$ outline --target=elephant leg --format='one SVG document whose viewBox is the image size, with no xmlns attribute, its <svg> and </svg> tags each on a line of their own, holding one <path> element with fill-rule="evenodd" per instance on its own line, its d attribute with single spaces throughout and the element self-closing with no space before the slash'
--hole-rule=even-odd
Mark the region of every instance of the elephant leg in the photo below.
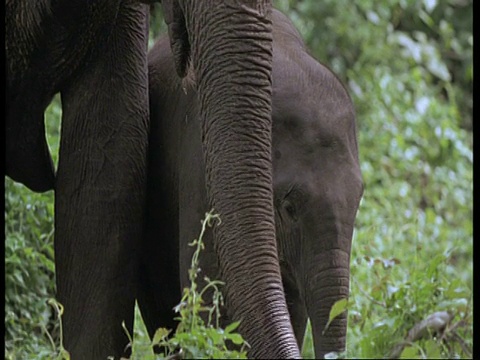
<svg viewBox="0 0 480 360">
<path fill-rule="evenodd" d="M 182 111 L 189 107 L 184 96 L 179 96 L 173 91 L 174 87 L 172 83 L 179 80 L 173 72 L 173 78 L 167 76 L 172 72 L 167 69 L 156 69 L 155 66 L 162 66 L 154 60 L 166 56 L 170 51 L 170 46 L 167 41 L 164 47 L 155 55 L 149 54 L 149 81 L 150 125 L 148 158 L 146 224 L 144 239 L 142 246 L 139 268 L 139 282 L 137 301 L 151 339 L 160 326 L 175 331 L 178 321 L 173 319 L 179 315 L 174 312 L 174 307 L 180 303 L 182 295 L 180 282 L 179 241 L 180 232 L 179 217 L 179 176 L 180 142 L 181 126 L 184 122 L 185 115 Z"/>
<path fill-rule="evenodd" d="M 130 353 L 126 347 L 129 341 L 122 324 L 132 335 L 138 261 L 138 249 L 142 234 L 144 221 L 148 130 L 148 106 L 146 53 L 147 39 L 146 29 L 147 7 L 139 4 L 122 3 L 108 43 L 100 49 L 94 60 L 70 83 L 62 91 L 62 129 L 55 201 L 55 249 L 57 298 L 64 307 L 63 322 L 64 344 L 72 359 L 104 359 L 111 355 L 117 359 Z"/>
<path fill-rule="evenodd" d="M 142 250 L 139 267 L 137 297 L 137 302 L 150 337 L 152 339 L 157 329 L 161 327 L 174 331 L 177 325 L 177 321 L 173 319 L 176 315 L 173 309 L 180 302 L 181 298 L 179 275 L 178 250 L 177 241 L 173 241 L 178 235 L 178 221 L 176 222 L 167 215 L 162 222 L 147 230 L 146 240 Z M 172 225 L 177 225 L 173 230 Z"/>
<path fill-rule="evenodd" d="M 178 322 L 173 318 L 177 316 L 173 309 L 181 300 L 181 291 L 179 273 L 179 259 L 178 238 L 179 234 L 178 215 L 178 199 L 176 199 L 176 193 L 168 184 L 166 180 L 171 176 L 172 170 L 166 167 L 155 158 L 150 167 L 147 191 L 147 216 L 145 236 L 141 251 L 139 270 L 139 277 L 137 301 L 144 321 L 151 338 L 160 326 L 174 331 Z M 159 143 L 154 139 L 150 140 L 151 147 Z M 173 191 L 164 191 L 168 189 Z"/>
</svg>

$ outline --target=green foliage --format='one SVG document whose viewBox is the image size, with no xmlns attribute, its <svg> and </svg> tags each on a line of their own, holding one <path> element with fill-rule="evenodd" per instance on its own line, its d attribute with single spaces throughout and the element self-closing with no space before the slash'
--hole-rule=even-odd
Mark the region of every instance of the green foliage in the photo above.
<svg viewBox="0 0 480 360">
<path fill-rule="evenodd" d="M 64 311 L 64 307 L 57 301 L 53 298 L 48 300 L 48 304 L 52 306 L 55 310 L 57 317 L 57 323 L 59 327 L 59 334 L 58 338 L 59 343 L 58 350 L 52 339 L 53 352 L 51 358 L 55 358 L 57 360 L 70 360 L 70 355 L 68 351 L 64 348 L 63 343 L 63 331 L 62 316 Z"/>
<path fill-rule="evenodd" d="M 429 359 L 432 352 L 443 358 L 464 357 L 471 357 L 473 323 L 472 312 L 472 290 L 460 278 L 453 278 L 447 273 L 449 255 L 441 253 L 425 261 L 419 261 L 414 249 L 411 254 L 402 256 L 409 264 L 399 260 L 386 262 L 382 259 L 372 259 L 366 256 L 356 258 L 352 265 L 352 297 L 354 301 L 350 307 L 349 346 L 349 354 L 366 358 L 384 357 L 390 354 L 396 345 L 408 340 L 407 334 L 431 314 L 444 310 L 451 314 L 447 326 L 441 326 L 436 336 L 419 337 L 415 336 L 410 342 L 415 345 L 416 351 L 423 352 Z M 357 249 L 355 253 L 362 251 L 357 237 Z"/>
<path fill-rule="evenodd" d="M 184 293 L 180 303 L 176 306 L 175 311 L 180 314 L 177 318 L 179 323 L 172 337 L 168 337 L 173 329 L 158 328 L 148 347 L 160 346 L 164 351 L 158 358 L 171 357 L 178 353 L 184 358 L 202 359 L 206 358 L 213 359 L 246 359 L 246 349 L 247 343 L 243 340 L 242 336 L 235 331 L 239 324 L 238 322 L 231 323 L 224 330 L 219 326 L 220 308 L 223 304 L 223 299 L 219 287 L 223 283 L 205 278 L 207 284 L 202 290 L 198 289 L 197 278 L 201 271 L 199 267 L 199 256 L 204 247 L 202 239 L 207 227 L 212 227 L 215 220 L 220 221 L 219 217 L 211 212 L 206 214 L 199 237 L 188 245 L 196 247 L 189 272 L 190 287 L 184 289 Z M 151 359 L 155 358 L 151 351 L 148 355 L 143 346 L 134 345 L 133 359 Z M 213 287 L 213 297 L 212 306 L 205 306 L 206 291 Z M 229 350 L 226 345 L 230 342 L 237 346 L 241 350 Z M 206 324 L 201 314 L 206 314 L 207 320 Z"/>
<path fill-rule="evenodd" d="M 58 326 L 51 308 L 47 303 L 54 294 L 54 268 L 53 231 L 54 215 L 53 191 L 42 194 L 33 193 L 22 185 L 5 178 L 5 336 L 5 358 L 10 359 L 52 359 L 52 345 L 57 337 Z M 60 115 L 61 112 L 57 98 L 51 105 L 46 112 L 48 138 L 54 160 L 57 160 Z"/>
<path fill-rule="evenodd" d="M 40 356 L 47 355 L 42 349 L 49 346 L 49 340 L 45 335 L 55 329 L 51 320 L 51 310 L 46 302 L 52 295 L 54 291 L 53 237 L 53 193 L 33 194 L 20 185 L 6 178 L 5 183 L 5 328 L 5 357 L 9 359 L 30 358 L 32 353 Z"/>
<path fill-rule="evenodd" d="M 414 89 L 417 82 L 426 83 L 429 90 L 425 95 L 439 97 L 443 100 L 458 102 L 460 115 L 455 121 L 470 130 L 472 124 L 473 46 L 472 26 L 473 22 L 473 0 L 425 0 L 421 1 L 407 0 L 390 0 L 379 2 L 368 0 L 360 0 L 353 2 L 346 0 L 276 0 L 275 4 L 291 18 L 304 37 L 309 48 L 315 57 L 329 66 L 347 83 L 357 98 L 357 109 L 360 115 L 368 114 L 379 100 L 378 93 L 371 91 L 371 86 L 377 86 L 383 76 L 390 75 L 399 83 L 414 84 L 412 89 L 409 85 L 405 90 Z"/>
<path fill-rule="evenodd" d="M 218 359 L 246 359 L 245 343 L 241 335 L 233 331 L 239 326 L 238 322 L 232 323 L 222 330 L 219 325 L 220 308 L 223 304 L 223 299 L 218 287 L 224 283 L 206 278 L 207 284 L 200 292 L 197 288 L 197 277 L 200 272 L 199 263 L 199 256 L 204 247 L 202 240 L 207 226 L 213 226 L 214 219 L 220 221 L 219 215 L 214 215 L 210 211 L 202 222 L 202 229 L 198 239 L 194 240 L 189 246 L 196 246 L 189 272 L 190 288 L 184 289 L 184 294 L 181 301 L 175 310 L 180 314 L 178 318 L 179 324 L 172 339 L 165 339 L 168 332 L 164 331 L 157 345 L 165 346 L 168 350 L 168 354 L 172 354 L 179 348 L 185 358 L 199 359 L 203 358 Z M 211 286 L 214 290 L 213 297 L 213 306 L 205 306 L 204 295 Z M 229 341 L 238 346 L 243 346 L 241 351 L 226 349 Z M 200 313 L 208 313 L 208 320 L 205 325 Z M 212 323 L 215 318 L 215 324 Z"/>
<path fill-rule="evenodd" d="M 164 21 L 161 5 L 160 3 L 155 3 L 150 6 L 149 31 L 149 41 L 148 45 L 149 49 L 152 47 L 159 35 L 167 32 L 167 27 Z"/>
</svg>

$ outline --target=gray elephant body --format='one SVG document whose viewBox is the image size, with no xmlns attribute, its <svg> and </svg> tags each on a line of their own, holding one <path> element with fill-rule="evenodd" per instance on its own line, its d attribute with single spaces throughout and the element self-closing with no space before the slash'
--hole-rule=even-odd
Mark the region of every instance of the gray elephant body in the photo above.
<svg viewBox="0 0 480 360">
<path fill-rule="evenodd" d="M 277 245 L 283 285 L 293 327 L 298 343 L 302 345 L 307 318 L 311 320 L 317 358 L 331 351 L 341 351 L 345 348 L 346 326 L 346 313 L 335 319 L 323 335 L 330 308 L 335 301 L 349 296 L 349 260 L 354 221 L 363 189 L 358 157 L 354 109 L 346 90 L 333 74 L 309 55 L 300 36 L 288 19 L 278 11 L 273 11 L 273 114 L 272 147 L 274 203 Z M 201 221 L 212 204 L 208 200 L 208 188 L 205 181 L 205 163 L 202 149 L 203 143 L 194 72 L 181 82 L 174 75 L 175 69 L 167 38 L 163 36 L 149 53 L 149 69 L 151 128 L 149 146 L 146 235 L 142 255 L 140 277 L 139 304 L 150 334 L 159 326 L 175 327 L 173 308 L 181 298 L 181 288 L 188 286 L 188 270 L 193 250 L 187 243 L 198 237 Z M 205 239 L 206 249 L 200 256 L 201 273 L 212 279 L 224 279 L 218 265 L 219 257 L 229 258 L 215 248 L 214 234 L 208 232 Z M 227 311 L 222 316 L 227 323 L 231 316 L 230 306 L 237 301 L 249 302 L 241 291 L 233 287 L 226 298 Z M 243 277 L 260 276 L 256 262 L 243 264 L 247 269 Z M 245 193 L 242 200 L 245 207 L 255 208 L 259 205 Z M 254 156 L 250 149 L 239 147 L 236 151 Z M 256 114 L 255 99 L 252 95 L 252 106 L 246 111 Z M 237 163 L 230 163 L 229 168 L 234 169 Z M 271 304 L 270 312 L 275 313 L 275 307 Z M 237 186 L 234 179 L 228 186 Z M 265 273 L 264 282 L 270 281 Z"/>
</svg>

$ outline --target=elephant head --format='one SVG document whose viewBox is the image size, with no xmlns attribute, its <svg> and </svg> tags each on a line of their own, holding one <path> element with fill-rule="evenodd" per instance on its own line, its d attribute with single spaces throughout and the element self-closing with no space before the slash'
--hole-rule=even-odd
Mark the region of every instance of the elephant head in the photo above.
<svg viewBox="0 0 480 360">
<path fill-rule="evenodd" d="M 64 345 L 74 359 L 97 359 L 123 355 L 128 339 L 122 327 L 122 320 L 132 332 L 135 295 L 136 245 L 141 237 L 145 191 L 146 155 L 148 128 L 148 86 L 146 60 L 148 31 L 147 6 L 126 0 L 90 1 L 6 0 L 6 51 L 7 59 L 6 174 L 37 192 L 55 188 L 55 250 L 57 299 L 64 305 L 63 323 Z M 45 109 L 56 93 L 61 93 L 62 109 L 62 127 L 58 169 L 56 179 L 45 139 L 43 117 Z"/>
<path fill-rule="evenodd" d="M 198 97 L 200 116 L 202 120 L 202 141 L 206 172 L 205 181 L 209 203 L 220 216 L 222 224 L 215 228 L 214 245 L 219 261 L 221 276 L 225 283 L 224 293 L 228 304 L 230 318 L 241 321 L 239 330 L 252 347 L 249 356 L 263 358 L 271 357 L 282 358 L 299 357 L 299 350 L 294 337 L 285 300 L 276 246 L 273 203 L 271 145 L 271 78 L 272 54 L 271 1 L 261 0 L 223 0 L 207 1 L 185 0 L 172 1 L 166 0 L 162 2 L 168 28 L 176 70 L 184 78 L 190 72 L 193 76 Z"/>
<path fill-rule="evenodd" d="M 342 352 L 346 348 L 347 316 L 345 312 L 339 316 L 326 328 L 331 307 L 337 300 L 349 298 L 350 252 L 355 218 L 363 190 L 363 182 L 359 163 L 355 113 L 352 101 L 343 85 L 331 71 L 310 56 L 298 32 L 283 14 L 276 12 L 274 20 L 273 93 L 273 157 L 276 231 L 281 268 L 288 305 L 294 329 L 299 345 L 303 343 L 307 317 L 311 321 L 316 358 L 323 358 L 327 352 Z"/>
</svg>

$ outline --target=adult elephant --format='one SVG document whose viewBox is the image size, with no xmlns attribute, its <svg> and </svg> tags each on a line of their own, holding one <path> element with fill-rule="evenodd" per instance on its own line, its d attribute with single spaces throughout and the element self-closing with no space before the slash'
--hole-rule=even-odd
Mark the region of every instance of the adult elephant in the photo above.
<svg viewBox="0 0 480 360">
<path fill-rule="evenodd" d="M 104 359 L 110 355 L 120 358 L 128 341 L 121 325 L 122 321 L 132 330 L 136 283 L 137 260 L 135 253 L 142 231 L 146 176 L 146 153 L 148 137 L 148 87 L 146 58 L 148 34 L 148 6 L 131 1 L 44 1 L 6 0 L 6 61 L 7 79 L 6 104 L 6 175 L 35 191 L 45 191 L 55 188 L 55 251 L 57 298 L 64 306 L 63 323 L 64 345 L 74 359 Z M 45 136 L 44 113 L 54 94 L 61 93 L 62 125 L 58 170 L 55 176 Z"/>
<path fill-rule="evenodd" d="M 334 74 L 309 55 L 299 34 L 285 15 L 278 11 L 273 11 L 273 173 L 276 238 L 282 278 L 289 311 L 298 345 L 302 345 L 307 319 L 311 319 L 316 357 L 321 359 L 327 352 L 345 350 L 347 317 L 345 313 L 335 319 L 324 333 L 331 307 L 336 301 L 349 296 L 349 261 L 354 221 L 363 189 L 362 177 L 359 165 L 353 104 L 346 90 Z M 151 335 L 160 326 L 175 327 L 173 308 L 180 295 L 180 289 L 189 285 L 188 272 L 193 250 L 188 244 L 198 235 L 201 220 L 210 206 L 205 179 L 206 165 L 201 149 L 209 143 L 202 142 L 199 85 L 194 79 L 182 83 L 174 75 L 174 59 L 169 52 L 168 39 L 164 37 L 159 39 L 149 54 L 150 109 L 151 115 L 147 201 L 147 229 L 140 274 L 139 305 Z M 200 256 L 201 277 L 220 278 L 230 284 L 222 268 L 222 263 L 244 268 L 240 274 L 245 284 L 264 269 L 259 269 L 264 244 L 260 241 L 240 254 L 215 251 L 215 238 L 209 233 L 205 238 L 206 249 Z M 225 322 L 242 319 L 231 309 L 238 301 L 244 301 L 247 308 L 256 306 L 255 288 L 248 288 L 239 283 L 227 287 Z M 243 317 L 243 323 L 257 322 L 267 328 L 273 324 L 273 319 L 260 319 L 253 313 Z M 259 105 L 253 95 L 245 112 L 255 114 Z M 261 209 L 261 205 L 244 193 L 248 206 Z M 248 342 L 267 343 L 271 338 L 254 339 L 245 333 Z M 274 312 L 278 293 L 270 296 L 271 308 Z M 269 272 L 263 274 L 265 283 L 270 283 Z M 258 168 L 256 174 L 261 177 L 264 169 Z M 234 208 L 238 205 L 233 201 L 227 206 Z M 231 179 L 231 188 L 236 187 L 235 179 Z M 254 142 L 266 141 L 255 136 Z M 239 152 L 251 149 L 240 147 Z M 257 153 L 251 153 L 252 162 Z"/>
<path fill-rule="evenodd" d="M 133 0 L 115 0 L 91 2 L 46 0 L 34 2 L 6 0 L 6 48 L 7 60 L 6 175 L 36 191 L 45 191 L 55 187 L 55 249 L 57 298 L 65 307 L 63 318 L 65 346 L 74 359 L 95 359 L 122 355 L 128 340 L 121 326 L 122 320 L 132 332 L 134 299 L 136 295 L 137 249 L 142 230 L 143 219 L 148 121 L 146 53 L 147 31 L 147 8 Z M 242 328 L 253 347 L 253 356 L 299 357 L 299 353 L 288 318 L 275 243 L 271 170 L 271 0 L 163 0 L 163 6 L 178 74 L 183 77 L 189 71 L 195 74 L 199 95 L 209 200 L 222 217 L 224 226 L 218 228 L 215 245 L 219 254 L 230 253 L 229 260 L 220 263 L 227 285 L 227 296 L 234 289 L 242 289 L 252 297 L 252 303 L 230 297 L 235 318 L 244 318 Z M 44 134 L 43 112 L 56 92 L 62 93 L 62 129 L 58 170 L 55 176 Z M 244 280 L 248 269 L 241 260 L 258 264 L 257 269 Z"/>
</svg>

